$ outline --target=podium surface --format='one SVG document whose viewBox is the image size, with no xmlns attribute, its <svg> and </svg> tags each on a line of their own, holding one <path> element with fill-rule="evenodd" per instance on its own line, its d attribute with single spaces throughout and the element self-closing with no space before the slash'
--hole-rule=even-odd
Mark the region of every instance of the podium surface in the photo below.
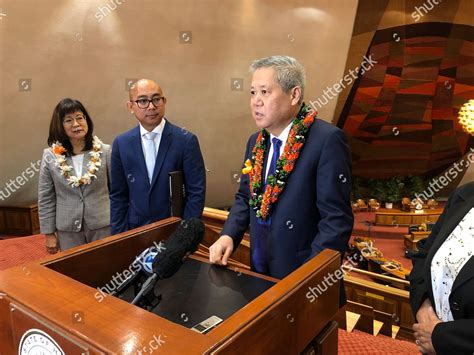
<svg viewBox="0 0 474 355">
<path fill-rule="evenodd" d="M 170 321 L 185 327 L 190 328 L 212 316 L 216 316 L 224 320 L 243 307 L 275 284 L 274 282 L 251 275 L 218 266 L 193 258 L 186 260 L 177 273 L 170 278 L 158 281 L 154 292 L 162 297 L 159 305 L 152 310 L 153 313 Z M 133 298 L 129 293 L 125 299 L 130 302 Z"/>
<path fill-rule="evenodd" d="M 200 354 L 275 353 L 298 354 L 320 334 L 325 330 L 338 311 L 339 297 L 339 283 L 334 284 L 316 298 L 308 298 L 309 289 L 325 283 L 325 277 L 334 273 L 339 267 L 339 253 L 326 250 L 283 279 L 277 280 L 238 267 L 224 268 L 208 264 L 206 259 L 193 255 L 173 277 L 158 282 L 156 287 L 164 300 L 152 313 L 113 296 L 103 297 L 98 288 L 110 281 L 113 275 L 127 269 L 135 256 L 154 243 L 168 238 L 177 229 L 180 219 L 170 218 L 131 231 L 83 246 L 34 262 L 0 272 L 0 354 L 33 354 L 34 349 L 54 354 L 146 354 L 155 353 L 178 354 Z M 204 335 L 188 329 L 214 313 L 224 321 Z M 206 227 L 206 238 L 217 238 L 217 234 Z"/>
</svg>

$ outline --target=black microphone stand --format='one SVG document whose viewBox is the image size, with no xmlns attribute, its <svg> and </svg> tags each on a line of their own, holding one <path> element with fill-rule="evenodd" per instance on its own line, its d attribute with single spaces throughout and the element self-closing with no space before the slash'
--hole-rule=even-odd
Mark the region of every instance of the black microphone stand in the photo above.
<svg viewBox="0 0 474 355">
<path fill-rule="evenodd" d="M 154 308 L 160 303 L 161 299 L 161 295 L 157 296 L 154 292 L 155 286 L 158 280 L 158 275 L 154 272 L 142 285 L 139 291 L 132 301 L 131 304 L 139 306 L 150 311 Z"/>
</svg>

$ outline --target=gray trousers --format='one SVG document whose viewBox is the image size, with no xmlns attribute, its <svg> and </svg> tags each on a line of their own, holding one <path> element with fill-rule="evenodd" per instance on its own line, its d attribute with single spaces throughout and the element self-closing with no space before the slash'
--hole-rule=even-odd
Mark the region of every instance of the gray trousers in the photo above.
<svg viewBox="0 0 474 355">
<path fill-rule="evenodd" d="M 82 230 L 78 232 L 57 231 L 59 245 L 61 252 L 71 248 L 89 243 L 94 241 L 99 240 L 111 235 L 111 230 L 110 225 L 102 228 L 91 230 L 88 228 L 84 220 L 82 222 Z"/>
</svg>

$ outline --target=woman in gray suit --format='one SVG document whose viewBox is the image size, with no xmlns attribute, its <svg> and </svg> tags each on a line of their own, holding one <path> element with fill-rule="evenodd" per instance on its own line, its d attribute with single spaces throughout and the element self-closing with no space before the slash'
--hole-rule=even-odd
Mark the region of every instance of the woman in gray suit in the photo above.
<svg viewBox="0 0 474 355">
<path fill-rule="evenodd" d="M 77 100 L 67 98 L 60 101 L 54 109 L 49 129 L 48 148 L 44 150 L 39 178 L 38 198 L 40 227 L 41 233 L 46 235 L 46 247 L 49 253 L 55 253 L 59 250 L 64 250 L 94 241 L 110 235 L 110 206 L 108 188 L 108 179 L 110 171 L 110 145 L 103 144 L 98 137 L 93 135 L 93 123 L 84 106 Z"/>
</svg>

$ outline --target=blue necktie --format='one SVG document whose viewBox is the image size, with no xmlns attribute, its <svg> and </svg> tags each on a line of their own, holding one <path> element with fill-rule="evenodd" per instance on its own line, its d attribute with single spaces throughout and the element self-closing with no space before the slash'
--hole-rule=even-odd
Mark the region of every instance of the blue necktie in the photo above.
<svg viewBox="0 0 474 355">
<path fill-rule="evenodd" d="M 251 232 L 255 236 L 252 240 L 252 249 L 251 256 L 253 269 L 258 272 L 264 274 L 268 274 L 269 270 L 268 264 L 267 245 L 268 236 L 270 232 L 271 216 L 268 216 L 266 220 L 262 220 L 258 218 L 256 224 Z M 277 138 L 272 138 L 273 152 L 267 176 L 274 175 L 277 167 L 277 162 L 279 158 L 282 141 Z"/>
<path fill-rule="evenodd" d="M 282 142 L 282 141 L 275 137 L 276 138 L 272 138 L 273 150 L 272 161 L 271 159 L 270 166 L 268 172 L 267 177 L 265 181 L 266 182 L 268 178 L 268 176 L 273 175 L 275 174 L 277 167 L 277 162 L 279 158 L 280 154 L 280 150 Z"/>
<path fill-rule="evenodd" d="M 150 183 L 151 183 L 156 159 L 156 148 L 154 140 L 155 136 L 156 138 L 157 133 L 153 132 L 147 132 L 144 136 L 144 140 L 145 144 L 144 146 L 146 166 L 147 167 L 147 171 Z"/>
</svg>

